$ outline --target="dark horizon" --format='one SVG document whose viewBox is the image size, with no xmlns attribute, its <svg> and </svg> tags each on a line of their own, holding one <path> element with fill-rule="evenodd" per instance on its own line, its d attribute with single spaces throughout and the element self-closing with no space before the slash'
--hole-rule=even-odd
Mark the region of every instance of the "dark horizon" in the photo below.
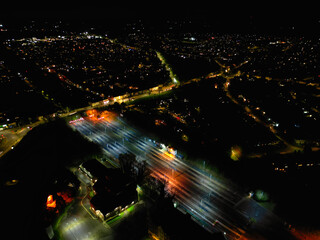
<svg viewBox="0 0 320 240">
<path fill-rule="evenodd" d="M 154 24 L 155 28 L 164 26 L 166 20 L 192 20 L 194 29 L 204 27 L 208 30 L 220 32 L 245 33 L 305 34 L 312 35 L 319 35 L 320 15 L 313 10 L 312 7 L 296 6 L 291 4 L 290 6 L 271 4 L 258 6 L 241 4 L 233 4 L 229 7 L 227 3 L 213 5 L 203 4 L 194 5 L 188 4 L 171 6 L 165 3 L 149 5 L 135 4 L 121 6 L 123 5 L 114 3 L 107 6 L 94 2 L 88 6 L 84 4 L 65 5 L 57 3 L 44 7 L 34 7 L 28 4 L 23 4 L 16 7 L 11 6 L 0 10 L 0 22 L 8 24 L 19 24 L 27 20 L 46 20 L 50 21 L 59 20 L 81 24 L 88 23 L 95 27 L 104 26 L 117 27 L 119 23 L 126 23 L 135 21 L 139 19 L 150 25 Z"/>
</svg>

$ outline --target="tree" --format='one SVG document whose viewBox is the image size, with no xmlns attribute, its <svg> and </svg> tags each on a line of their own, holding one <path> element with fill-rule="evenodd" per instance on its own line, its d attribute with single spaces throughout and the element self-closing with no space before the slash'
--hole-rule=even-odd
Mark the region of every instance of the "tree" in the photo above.
<svg viewBox="0 0 320 240">
<path fill-rule="evenodd" d="M 146 161 L 143 161 L 136 164 L 137 169 L 136 178 L 137 184 L 141 184 L 145 178 L 148 174 L 148 172 L 146 166 Z"/>
<path fill-rule="evenodd" d="M 124 154 L 120 154 L 118 158 L 120 165 L 120 167 L 123 173 L 125 174 L 132 175 L 133 171 L 133 167 L 135 162 L 136 162 L 136 156 L 134 154 L 130 153 L 126 153 Z"/>
<path fill-rule="evenodd" d="M 309 155 L 311 152 L 312 154 L 312 148 L 310 143 L 306 142 L 304 146 L 303 147 L 303 153 Z"/>
<path fill-rule="evenodd" d="M 112 105 L 114 110 L 118 112 L 121 110 L 121 107 L 119 103 L 117 102 L 116 102 Z"/>
</svg>

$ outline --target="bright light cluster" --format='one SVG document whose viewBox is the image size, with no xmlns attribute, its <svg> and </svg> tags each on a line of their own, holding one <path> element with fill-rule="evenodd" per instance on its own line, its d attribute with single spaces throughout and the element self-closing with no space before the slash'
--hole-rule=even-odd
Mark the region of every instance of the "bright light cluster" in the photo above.
<svg viewBox="0 0 320 240">
<path fill-rule="evenodd" d="M 70 124 L 73 123 L 85 120 L 81 117 L 81 118 L 75 120 L 69 121 Z"/>
</svg>

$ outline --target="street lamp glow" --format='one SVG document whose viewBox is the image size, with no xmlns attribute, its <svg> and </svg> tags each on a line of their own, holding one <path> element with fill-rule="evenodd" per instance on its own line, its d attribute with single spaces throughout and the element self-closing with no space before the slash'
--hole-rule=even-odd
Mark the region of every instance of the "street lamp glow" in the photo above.
<svg viewBox="0 0 320 240">
<path fill-rule="evenodd" d="M 230 158 L 235 161 L 238 161 L 240 159 L 241 155 L 242 152 L 240 147 L 238 146 L 233 146 L 231 149 L 231 151 Z"/>
</svg>

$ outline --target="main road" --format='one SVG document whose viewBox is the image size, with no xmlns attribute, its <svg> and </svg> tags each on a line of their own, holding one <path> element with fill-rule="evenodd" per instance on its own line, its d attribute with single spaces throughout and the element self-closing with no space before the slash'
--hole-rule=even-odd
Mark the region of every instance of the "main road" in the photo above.
<svg viewBox="0 0 320 240">
<path fill-rule="evenodd" d="M 226 239 L 252 239 L 258 236 L 262 236 L 268 239 L 293 239 L 290 233 L 284 227 L 283 221 L 271 212 L 265 209 L 258 204 L 245 193 L 241 193 L 240 189 L 231 183 L 213 176 L 203 168 L 199 168 L 181 159 L 172 149 L 168 149 L 164 144 L 160 144 L 151 139 L 147 138 L 121 118 L 113 114 L 107 115 L 99 119 L 82 118 L 76 121 L 71 122 L 70 125 L 92 141 L 100 145 L 108 155 L 112 157 L 113 161 L 111 163 L 116 166 L 118 165 L 117 159 L 119 154 L 131 152 L 137 156 L 137 160 L 141 161 L 145 160 L 152 176 L 167 181 L 167 191 L 174 193 L 176 205 L 181 211 L 188 212 L 192 217 L 192 219 L 210 232 L 224 232 Z"/>
<path fill-rule="evenodd" d="M 5 155 L 5 154 L 16 146 L 31 129 L 43 123 L 43 121 L 37 121 L 37 122 L 21 127 L 19 127 L 11 129 L 7 129 L 0 131 L 0 158 Z"/>
</svg>

